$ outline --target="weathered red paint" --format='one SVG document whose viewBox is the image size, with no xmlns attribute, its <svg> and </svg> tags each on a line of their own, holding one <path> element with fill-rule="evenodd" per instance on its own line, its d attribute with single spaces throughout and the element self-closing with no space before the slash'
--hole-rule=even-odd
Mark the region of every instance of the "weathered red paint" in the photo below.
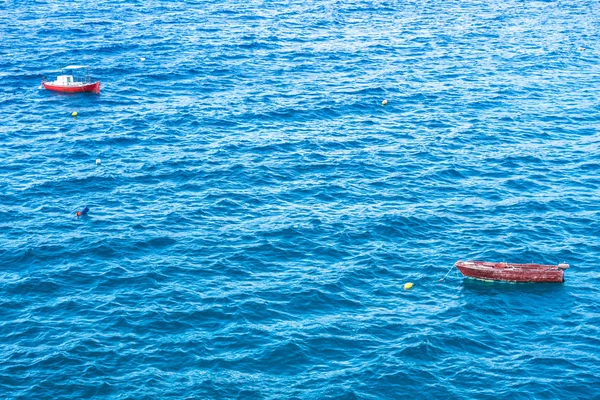
<svg viewBox="0 0 600 400">
<path fill-rule="evenodd" d="M 90 92 L 100 94 L 100 81 L 92 83 L 79 85 L 54 85 L 47 82 L 43 82 L 44 88 L 48 90 L 63 92 L 67 93 L 71 93 Z"/>
<path fill-rule="evenodd" d="M 495 280 L 515 282 L 564 282 L 564 270 L 569 268 L 568 264 L 551 265 L 533 264 L 516 264 L 501 262 L 463 261 L 458 261 L 455 265 L 461 272 L 464 276 L 484 280 Z"/>
</svg>

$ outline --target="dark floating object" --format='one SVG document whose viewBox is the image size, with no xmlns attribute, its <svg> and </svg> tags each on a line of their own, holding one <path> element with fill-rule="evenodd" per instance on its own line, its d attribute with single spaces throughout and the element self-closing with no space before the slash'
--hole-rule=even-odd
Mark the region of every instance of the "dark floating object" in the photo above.
<svg viewBox="0 0 600 400">
<path fill-rule="evenodd" d="M 568 269 L 569 265 L 565 263 L 554 265 L 530 264 L 515 264 L 502 262 L 464 261 L 458 261 L 455 265 L 461 272 L 464 276 L 483 280 L 517 282 L 564 282 L 564 270 Z"/>
<path fill-rule="evenodd" d="M 78 217 L 86 215 L 89 211 L 89 209 L 86 205 L 83 210 L 79 211 L 76 212 L 76 216 Z"/>
</svg>

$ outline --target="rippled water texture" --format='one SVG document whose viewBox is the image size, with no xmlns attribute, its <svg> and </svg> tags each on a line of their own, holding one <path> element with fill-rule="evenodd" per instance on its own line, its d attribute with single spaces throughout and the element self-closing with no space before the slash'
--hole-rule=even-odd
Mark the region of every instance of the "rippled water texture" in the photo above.
<svg viewBox="0 0 600 400">
<path fill-rule="evenodd" d="M 600 399 L 600 265 L 599 6 L 596 1 L 424 1 L 402 2 L 370 1 L 121 1 L 51 2 L 0 1 L 0 393 L 6 398 L 230 398 L 373 399 L 377 398 Z M 571 264 L 564 284 L 504 284 L 465 280 L 452 271 L 444 283 L 437 282 L 457 259 Z M 102 83 L 101 95 L 65 95 L 38 89 L 42 75 L 53 79 L 65 64 L 89 64 Z M 87 217 L 73 217 L 85 204 L 92 210 Z M 413 290 L 403 291 L 405 282 L 414 282 Z"/>
</svg>

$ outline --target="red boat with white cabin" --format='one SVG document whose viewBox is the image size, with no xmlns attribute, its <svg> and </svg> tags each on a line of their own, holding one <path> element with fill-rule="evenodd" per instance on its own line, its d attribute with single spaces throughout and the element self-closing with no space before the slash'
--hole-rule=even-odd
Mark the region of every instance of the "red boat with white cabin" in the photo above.
<svg viewBox="0 0 600 400">
<path fill-rule="evenodd" d="M 521 282 L 554 282 L 559 283 L 564 282 L 564 271 L 569 268 L 569 264 L 563 263 L 556 265 L 528 264 L 517 264 L 502 262 L 462 261 L 458 261 L 455 265 L 461 272 L 464 276 L 476 279 L 498 281 Z"/>
<path fill-rule="evenodd" d="M 74 93 L 87 92 L 99 94 L 100 92 L 100 81 L 92 81 L 89 72 L 89 67 L 87 66 L 72 65 L 64 68 L 63 75 L 59 75 L 55 81 L 49 82 L 44 79 L 42 81 L 43 86 L 45 89 L 55 91 L 67 93 Z"/>
</svg>

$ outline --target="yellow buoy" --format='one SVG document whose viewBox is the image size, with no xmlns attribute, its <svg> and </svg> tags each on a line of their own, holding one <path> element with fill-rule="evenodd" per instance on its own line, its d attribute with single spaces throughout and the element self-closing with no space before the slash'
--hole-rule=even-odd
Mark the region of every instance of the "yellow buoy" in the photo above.
<svg viewBox="0 0 600 400">
<path fill-rule="evenodd" d="M 384 106 L 388 104 L 388 100 L 386 99 L 382 101 L 382 105 Z"/>
<path fill-rule="evenodd" d="M 404 285 L 404 290 L 408 290 L 412 288 L 414 286 L 413 283 L 409 282 Z"/>
<path fill-rule="evenodd" d="M 78 113 L 79 112 L 74 111 L 76 112 L 72 112 L 71 116 L 73 117 L 77 117 Z"/>
</svg>

